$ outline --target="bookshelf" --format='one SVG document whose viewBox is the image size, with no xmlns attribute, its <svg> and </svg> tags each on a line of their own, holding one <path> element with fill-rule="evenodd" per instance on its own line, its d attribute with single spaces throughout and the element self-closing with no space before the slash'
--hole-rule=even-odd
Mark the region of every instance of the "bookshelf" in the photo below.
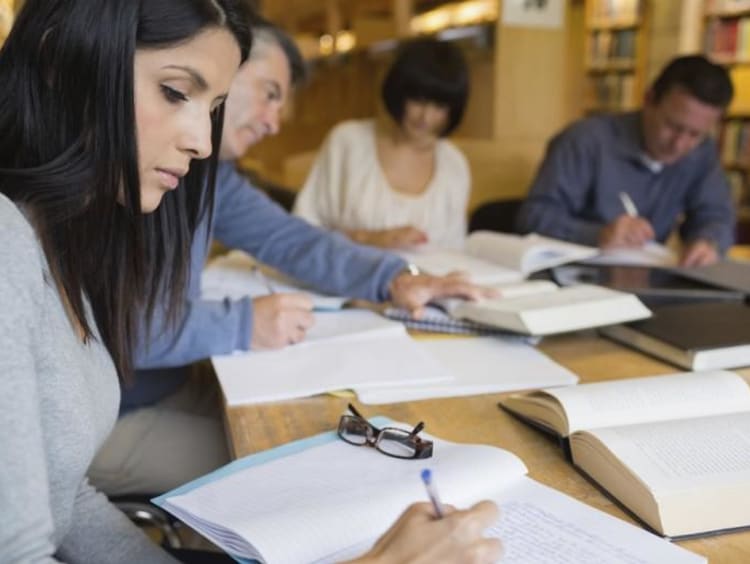
<svg viewBox="0 0 750 564">
<path fill-rule="evenodd" d="M 611 111 L 624 111 L 636 109 L 640 105 L 645 82 L 648 29 L 649 22 L 647 0 L 586 0 L 585 33 L 586 37 L 585 56 L 586 83 L 584 109 L 588 113 Z"/>
<path fill-rule="evenodd" d="M 735 90 L 734 98 L 721 124 L 718 136 L 720 154 L 738 211 L 738 241 L 742 243 L 750 242 L 750 0 L 709 0 L 704 2 L 704 19 L 703 50 L 710 59 L 727 67 Z"/>
</svg>

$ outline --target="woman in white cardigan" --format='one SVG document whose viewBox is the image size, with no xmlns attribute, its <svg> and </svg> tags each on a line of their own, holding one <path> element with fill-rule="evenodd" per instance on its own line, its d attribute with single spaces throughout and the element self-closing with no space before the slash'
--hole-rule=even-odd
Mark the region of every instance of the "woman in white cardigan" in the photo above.
<svg viewBox="0 0 750 564">
<path fill-rule="evenodd" d="M 295 204 L 295 213 L 314 224 L 341 231 L 357 242 L 385 248 L 406 248 L 426 243 L 442 247 L 461 247 L 466 230 L 465 212 L 470 188 L 470 174 L 466 159 L 452 143 L 444 138 L 458 126 L 462 118 L 469 90 L 468 70 L 464 57 L 454 45 L 430 39 L 409 42 L 399 54 L 387 74 L 382 87 L 382 97 L 389 117 L 379 120 L 353 120 L 337 125 L 329 135 Z"/>
</svg>

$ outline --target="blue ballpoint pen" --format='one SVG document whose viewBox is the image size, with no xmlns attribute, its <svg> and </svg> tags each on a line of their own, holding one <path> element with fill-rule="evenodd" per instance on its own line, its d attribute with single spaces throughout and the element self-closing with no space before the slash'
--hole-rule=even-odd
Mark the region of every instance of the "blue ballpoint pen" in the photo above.
<svg viewBox="0 0 750 564">
<path fill-rule="evenodd" d="M 421 473 L 421 479 L 425 485 L 428 496 L 433 505 L 434 510 L 437 518 L 443 518 L 444 514 L 443 507 L 432 480 L 431 469 L 424 469 Z"/>
</svg>

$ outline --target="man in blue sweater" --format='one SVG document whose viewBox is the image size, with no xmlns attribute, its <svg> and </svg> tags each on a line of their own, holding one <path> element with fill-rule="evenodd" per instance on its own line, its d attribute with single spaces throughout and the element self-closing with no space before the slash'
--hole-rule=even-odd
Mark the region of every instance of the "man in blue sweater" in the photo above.
<svg viewBox="0 0 750 564">
<path fill-rule="evenodd" d="M 136 363 L 138 370 L 134 385 L 123 389 L 120 419 L 88 472 L 93 483 L 108 495 L 165 491 L 210 471 L 230 460 L 221 421 L 216 383 L 202 372 L 188 370 L 187 366 L 202 359 L 239 350 L 279 348 L 302 340 L 313 321 L 311 300 L 303 294 L 277 294 L 251 299 L 212 301 L 201 299 L 200 276 L 208 254 L 209 241 L 215 238 L 228 247 L 242 249 L 263 262 L 326 293 L 376 301 L 390 300 L 414 311 L 436 296 L 456 295 L 478 298 L 480 290 L 459 276 L 436 277 L 413 273 L 401 257 L 349 242 L 344 236 L 316 228 L 284 211 L 235 170 L 232 160 L 241 157 L 249 146 L 279 131 L 280 114 L 290 89 L 304 77 L 304 62 L 293 42 L 269 22 L 257 22 L 253 29 L 254 42 L 249 61 L 245 63 L 234 80 L 227 103 L 214 210 L 210 235 L 208 219 L 201 223 L 194 239 L 185 316 L 173 327 L 157 314 L 147 340 L 140 346 Z"/>
<path fill-rule="evenodd" d="M 714 263 L 734 241 L 735 218 L 728 185 L 719 162 L 716 146 L 710 136 L 734 93 L 726 70 L 700 56 L 686 56 L 675 59 L 665 67 L 648 92 L 643 109 L 637 112 L 596 116 L 576 122 L 552 139 L 525 202 L 520 211 L 517 226 L 521 232 L 534 232 L 591 246 L 637 248 L 653 239 L 663 243 L 677 226 L 684 244 L 681 263 L 687 267 Z"/>
</svg>

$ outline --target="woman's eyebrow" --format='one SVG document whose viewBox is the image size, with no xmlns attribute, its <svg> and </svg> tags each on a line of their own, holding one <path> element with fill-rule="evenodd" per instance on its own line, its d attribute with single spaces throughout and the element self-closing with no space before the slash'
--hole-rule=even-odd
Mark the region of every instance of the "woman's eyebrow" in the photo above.
<svg viewBox="0 0 750 564">
<path fill-rule="evenodd" d="M 202 74 L 192 67 L 188 66 L 174 65 L 167 65 L 161 68 L 166 69 L 179 70 L 184 72 L 188 74 L 194 82 L 199 89 L 204 90 L 208 89 L 208 84 Z"/>
</svg>

